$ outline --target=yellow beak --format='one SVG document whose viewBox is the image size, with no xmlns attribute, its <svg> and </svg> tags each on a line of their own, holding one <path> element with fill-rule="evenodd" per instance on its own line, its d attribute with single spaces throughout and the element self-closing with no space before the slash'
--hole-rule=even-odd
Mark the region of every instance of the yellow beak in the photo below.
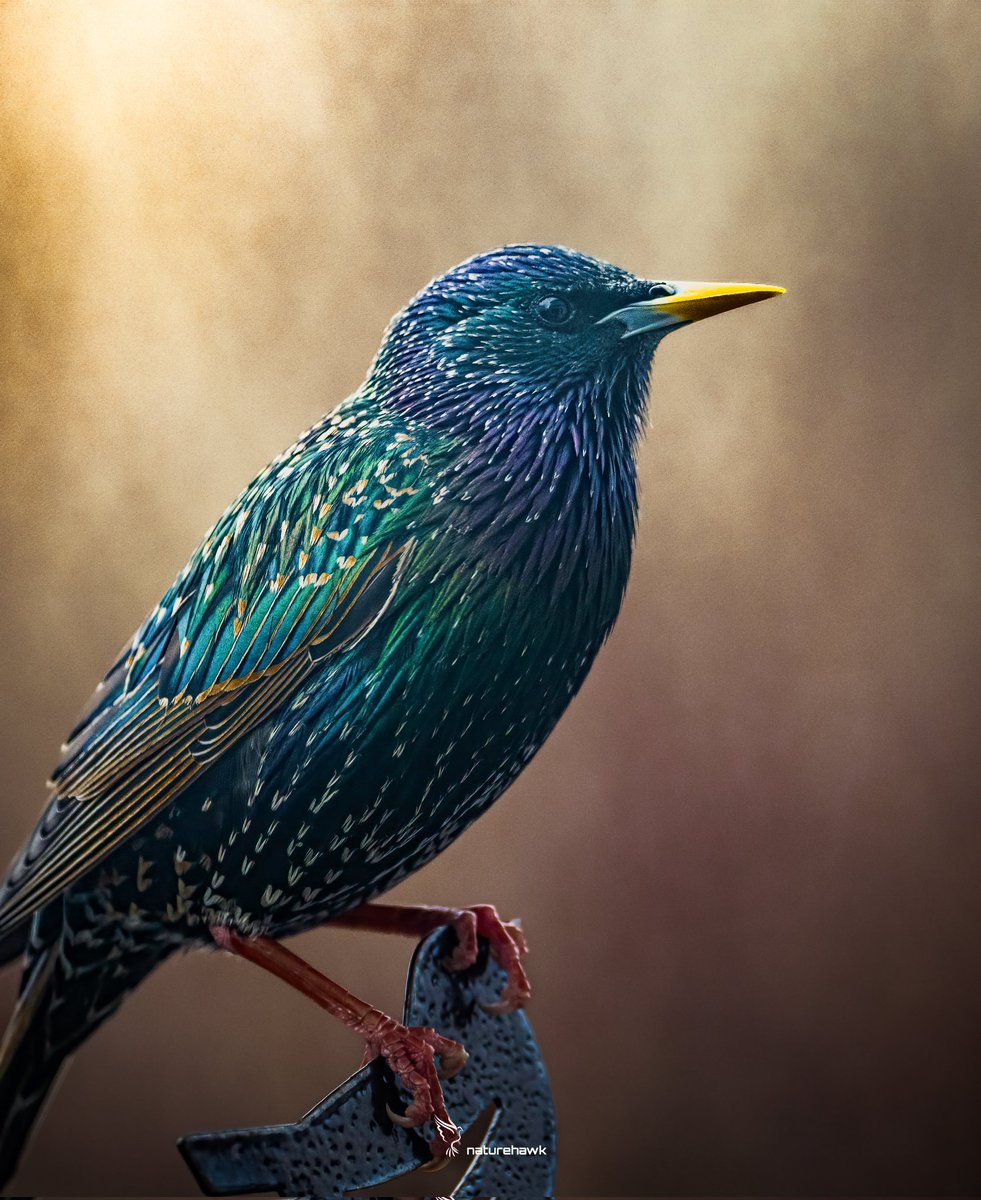
<svg viewBox="0 0 981 1200">
<path fill-rule="evenodd" d="M 622 339 L 650 332 L 662 332 L 712 316 L 734 308 L 764 300 L 784 293 L 785 289 L 777 286 L 742 283 L 714 283 L 678 281 L 665 283 L 664 287 L 672 289 L 671 294 L 626 306 L 604 317 L 600 323 L 619 320 L 625 327 Z"/>
</svg>

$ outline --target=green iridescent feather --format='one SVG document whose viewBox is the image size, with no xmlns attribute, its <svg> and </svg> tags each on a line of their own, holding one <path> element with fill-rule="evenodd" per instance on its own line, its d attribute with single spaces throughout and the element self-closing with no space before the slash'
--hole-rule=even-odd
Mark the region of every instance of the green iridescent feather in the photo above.
<svg viewBox="0 0 981 1200">
<path fill-rule="evenodd" d="M 55 792 L 39 830 L 10 872 L 0 913 L 0 928 L 8 927 L 80 876 L 301 686 L 314 665 L 347 648 L 374 622 L 389 602 L 431 500 L 432 464 L 423 448 L 400 417 L 363 417 L 363 403 L 355 399 L 341 406 L 266 468 L 216 523 L 96 693 L 88 713 L 74 732 L 52 777 Z"/>
</svg>

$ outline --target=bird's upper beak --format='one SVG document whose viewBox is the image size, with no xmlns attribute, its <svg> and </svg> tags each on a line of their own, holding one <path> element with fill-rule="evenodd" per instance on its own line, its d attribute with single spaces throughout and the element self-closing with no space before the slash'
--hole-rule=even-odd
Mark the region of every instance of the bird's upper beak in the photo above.
<svg viewBox="0 0 981 1200">
<path fill-rule="evenodd" d="M 742 283 L 715 283 L 681 281 L 665 283 L 663 286 L 673 289 L 673 294 L 632 304 L 617 310 L 601 319 L 600 323 L 618 321 L 625 327 L 621 340 L 644 333 L 663 332 L 741 306 L 757 302 L 784 293 L 785 289 L 777 286 Z"/>
</svg>

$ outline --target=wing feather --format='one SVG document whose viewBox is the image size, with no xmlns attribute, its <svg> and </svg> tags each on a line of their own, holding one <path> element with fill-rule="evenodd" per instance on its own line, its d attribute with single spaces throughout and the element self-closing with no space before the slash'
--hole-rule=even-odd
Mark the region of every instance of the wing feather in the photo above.
<svg viewBox="0 0 981 1200">
<path fill-rule="evenodd" d="M 281 708 L 325 658 L 339 656 L 378 621 L 392 599 L 413 550 L 418 517 L 430 500 L 426 480 L 427 457 L 412 439 L 375 418 L 372 437 L 362 436 L 335 413 L 262 473 L 211 530 L 189 564 L 110 669 L 72 735 L 52 779 L 54 795 L 30 841 L 11 868 L 0 897 L 0 934 L 57 896 L 165 806 L 222 755 Z"/>
</svg>

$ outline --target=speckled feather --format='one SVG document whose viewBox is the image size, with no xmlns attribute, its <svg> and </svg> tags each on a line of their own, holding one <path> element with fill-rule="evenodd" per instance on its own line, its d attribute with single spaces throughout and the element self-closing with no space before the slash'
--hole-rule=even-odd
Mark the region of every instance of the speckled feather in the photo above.
<svg viewBox="0 0 981 1200">
<path fill-rule="evenodd" d="M 23 989 L 75 996 L 74 1018 L 45 1017 L 42 1058 L 53 1060 L 79 1041 L 172 948 L 206 939 L 209 923 L 280 936 L 317 924 L 387 889 L 443 849 L 495 800 L 537 751 L 576 692 L 616 617 L 627 580 L 636 511 L 634 450 L 643 415 L 654 338 L 618 344 L 619 333 L 596 323 L 605 312 L 658 293 L 660 286 L 572 252 L 528 245 L 479 256 L 437 280 L 394 319 L 363 387 L 263 471 L 221 518 L 108 673 L 63 751 L 50 804 L 0 894 L 0 933 L 34 916 Z M 572 298 L 581 324 L 575 342 L 534 321 L 534 303 L 554 293 Z"/>
<path fill-rule="evenodd" d="M 221 518 L 100 686 L 87 714 L 73 733 L 53 776 L 54 796 L 34 838 L 11 872 L 3 898 L 4 921 L 12 923 L 70 884 L 278 708 L 323 661 L 351 646 L 381 613 L 411 545 L 416 499 L 425 493 L 425 457 L 404 430 L 405 422 L 369 416 L 359 422 L 355 401 L 318 425 L 264 471 Z"/>
</svg>

